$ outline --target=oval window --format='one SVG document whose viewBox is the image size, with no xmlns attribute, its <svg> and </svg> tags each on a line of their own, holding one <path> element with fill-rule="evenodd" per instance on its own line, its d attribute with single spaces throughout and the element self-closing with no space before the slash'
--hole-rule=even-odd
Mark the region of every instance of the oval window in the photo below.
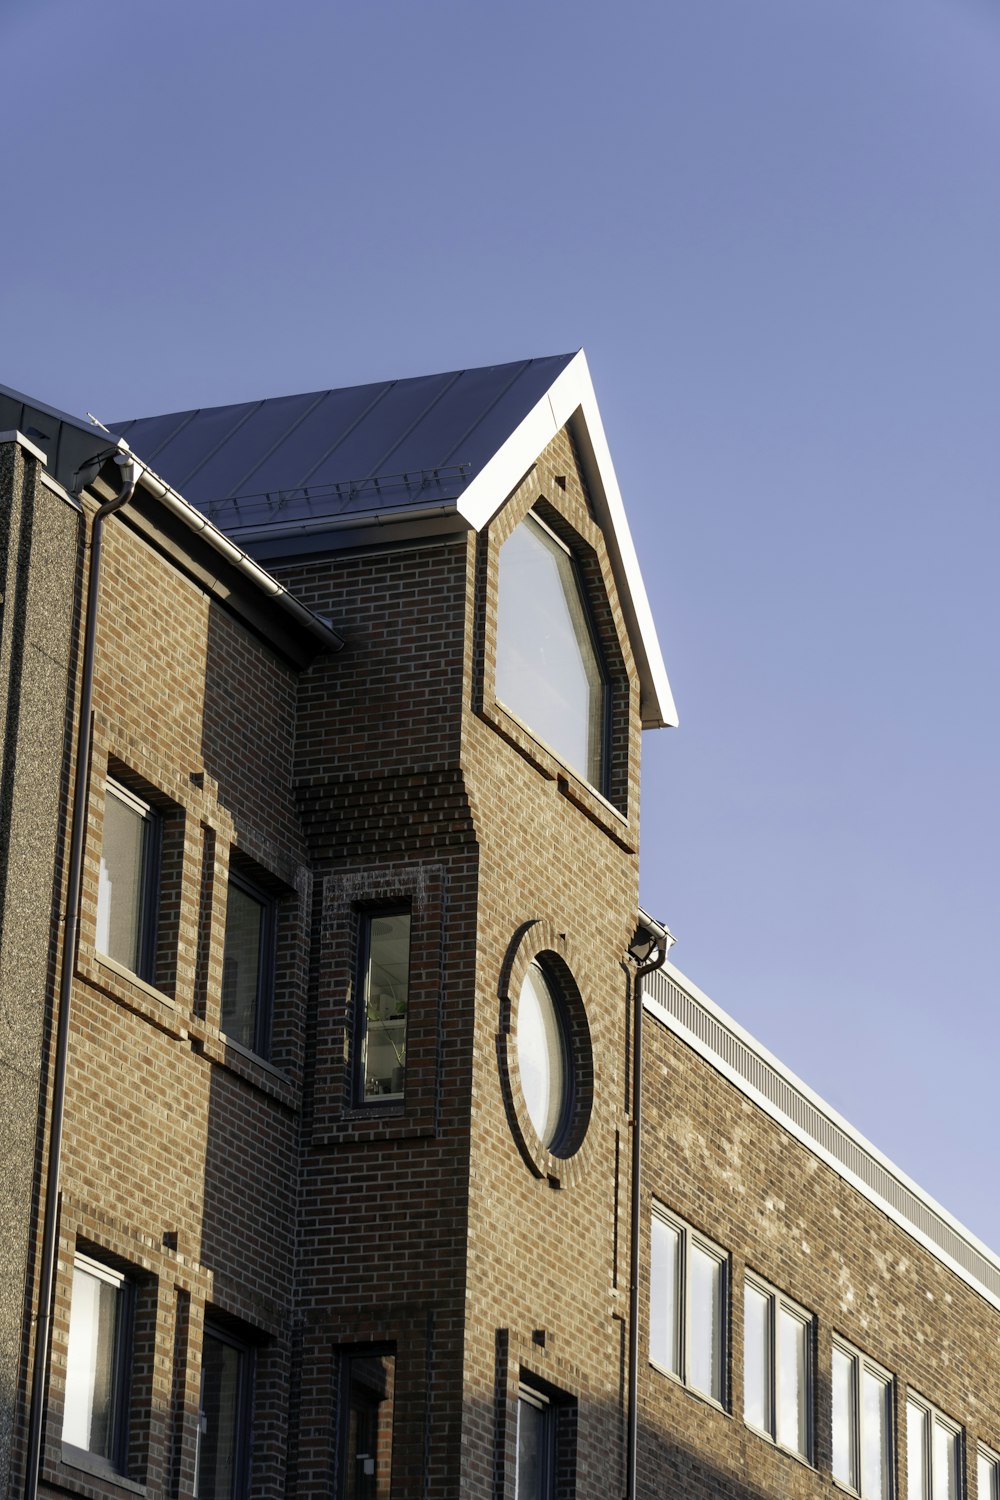
<svg viewBox="0 0 1000 1500">
<path fill-rule="evenodd" d="M 560 1000 L 541 967 L 533 962 L 528 969 L 520 990 L 517 1018 L 517 1053 L 522 1092 L 531 1124 L 545 1149 L 554 1149 L 564 1131 L 570 1113 L 571 1097 L 567 1031 Z"/>
</svg>

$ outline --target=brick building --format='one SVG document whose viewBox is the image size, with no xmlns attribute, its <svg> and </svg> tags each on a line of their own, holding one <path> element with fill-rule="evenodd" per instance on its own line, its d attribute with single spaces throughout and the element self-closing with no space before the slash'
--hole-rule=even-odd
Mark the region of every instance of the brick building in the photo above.
<svg viewBox="0 0 1000 1500">
<path fill-rule="evenodd" d="M 640 730 L 675 722 L 672 700 L 586 366 L 580 355 L 122 423 L 111 433 L 0 387 L 0 992 L 4 1046 L 0 1322 L 0 1495 L 193 1497 L 570 1497 L 904 1495 L 915 1500 L 1000 1499 L 1000 1264 L 665 961 L 670 935 L 638 909 L 638 782 Z"/>
</svg>

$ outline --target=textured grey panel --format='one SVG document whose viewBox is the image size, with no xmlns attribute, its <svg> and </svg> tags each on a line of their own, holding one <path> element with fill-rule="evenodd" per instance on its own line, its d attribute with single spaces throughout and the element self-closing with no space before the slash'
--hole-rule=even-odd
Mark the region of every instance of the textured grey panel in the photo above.
<svg viewBox="0 0 1000 1500">
<path fill-rule="evenodd" d="M 760 1095 L 905 1220 L 918 1229 L 995 1298 L 1000 1298 L 1000 1268 L 848 1133 L 698 1001 L 662 971 L 654 971 L 647 980 L 647 994 Z"/>
</svg>

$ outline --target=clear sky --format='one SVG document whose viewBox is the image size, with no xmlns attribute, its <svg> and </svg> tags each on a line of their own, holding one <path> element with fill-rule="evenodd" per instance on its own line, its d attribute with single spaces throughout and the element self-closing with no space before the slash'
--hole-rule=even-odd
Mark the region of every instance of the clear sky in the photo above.
<svg viewBox="0 0 1000 1500">
<path fill-rule="evenodd" d="M 642 900 L 677 932 L 677 964 L 970 1227 L 998 1249 L 997 799 L 1000 313 L 1000 11 L 992 0 L 504 0 L 308 0 L 264 5 L 255 0 L 6 0 L 0 8 L 5 166 L 0 232 L 0 380 L 74 412 L 111 419 L 586 348 L 681 715 L 681 728 L 645 736 Z"/>
</svg>

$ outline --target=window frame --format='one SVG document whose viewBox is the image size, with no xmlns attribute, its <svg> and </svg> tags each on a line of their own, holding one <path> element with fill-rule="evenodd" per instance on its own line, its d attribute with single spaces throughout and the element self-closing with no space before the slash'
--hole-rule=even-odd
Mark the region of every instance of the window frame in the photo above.
<svg viewBox="0 0 1000 1500">
<path fill-rule="evenodd" d="M 747 1269 L 744 1280 L 744 1423 L 753 1431 L 787 1453 L 814 1467 L 815 1441 L 815 1315 L 754 1272 Z M 778 1335 L 779 1331 L 779 1315 L 783 1312 L 804 1326 L 805 1333 L 805 1356 L 803 1409 L 805 1436 L 805 1451 L 782 1441 L 778 1434 L 781 1392 L 781 1366 Z M 764 1394 L 767 1425 L 761 1428 L 747 1416 L 746 1345 L 746 1288 L 752 1289 L 767 1301 L 766 1349 L 767 1377 Z"/>
<path fill-rule="evenodd" d="M 65 1388 L 61 1437 L 63 1460 L 72 1463 L 82 1459 L 83 1466 L 113 1475 L 127 1475 L 136 1290 L 134 1281 L 127 1272 L 120 1271 L 86 1252 L 78 1250 L 74 1253 L 70 1298 L 70 1322 L 67 1335 Z M 72 1358 L 72 1311 L 74 1286 L 78 1272 L 115 1287 L 116 1295 L 112 1358 L 112 1391 L 109 1406 L 110 1435 L 104 1452 L 74 1443 L 65 1437 Z"/>
<path fill-rule="evenodd" d="M 352 1103 L 355 1108 L 370 1111 L 391 1108 L 398 1109 L 405 1106 L 408 1067 L 406 1053 L 410 1030 L 410 1003 L 412 984 L 413 924 L 413 905 L 409 898 L 404 897 L 397 900 L 362 905 L 357 912 L 357 959 L 355 973 L 355 1001 L 353 1009 L 353 1024 L 351 1084 Z M 406 994 L 403 1035 L 402 1089 L 397 1092 L 368 1095 L 366 1089 L 369 1027 L 368 996 L 372 957 L 372 935 L 374 923 L 380 919 L 401 916 L 407 917 Z"/>
<path fill-rule="evenodd" d="M 381 1399 L 391 1406 L 388 1414 L 389 1436 L 389 1482 L 390 1486 L 396 1457 L 396 1441 L 397 1437 L 396 1414 L 398 1371 L 397 1349 L 393 1341 L 345 1346 L 338 1351 L 338 1381 L 336 1422 L 337 1450 L 335 1467 L 336 1477 L 336 1494 L 340 1500 L 346 1500 L 351 1491 L 350 1460 L 350 1437 L 355 1383 L 352 1377 L 352 1364 L 371 1360 L 388 1360 L 392 1362 L 389 1393 Z M 375 1465 L 371 1476 L 378 1484 L 378 1450 L 371 1456 Z M 376 1433 L 376 1451 L 378 1448 L 378 1433 Z"/>
<path fill-rule="evenodd" d="M 648 1358 L 653 1368 L 669 1377 L 720 1410 L 727 1411 L 730 1283 L 731 1276 L 729 1252 L 654 1198 L 650 1219 L 650 1288 L 648 1338 Z M 719 1395 L 705 1390 L 691 1379 L 692 1319 L 690 1263 L 695 1248 L 711 1259 L 720 1267 L 719 1302 L 717 1313 L 718 1332 L 714 1354 L 715 1368 L 718 1374 Z M 679 1235 L 679 1246 L 674 1271 L 674 1285 L 671 1292 L 674 1310 L 674 1356 L 678 1367 L 674 1369 L 655 1358 L 653 1352 L 653 1266 L 652 1225 L 657 1218 Z"/>
<path fill-rule="evenodd" d="M 159 913 L 159 893 L 163 836 L 163 817 L 159 810 L 110 774 L 105 778 L 105 824 L 99 857 L 97 919 L 95 931 L 95 949 L 99 956 L 135 975 L 149 985 L 154 983 Z M 101 894 L 103 888 L 104 850 L 106 832 L 108 799 L 112 797 L 142 818 L 144 823 L 143 843 L 140 857 L 141 865 L 136 882 L 139 919 L 134 964 L 128 963 L 108 952 L 102 947 L 99 935 L 102 919 Z M 109 933 L 111 906 L 108 910 Z"/>
<path fill-rule="evenodd" d="M 518 1382 L 515 1433 L 515 1461 L 514 1490 L 515 1500 L 554 1500 L 558 1483 L 557 1458 L 556 1408 L 551 1398 L 529 1381 L 523 1379 Z M 521 1459 L 520 1446 L 522 1409 L 527 1406 L 542 1413 L 541 1438 L 543 1471 L 541 1475 L 541 1492 L 526 1497 L 521 1495 Z"/>
<path fill-rule="evenodd" d="M 841 1336 L 834 1333 L 832 1340 L 831 1359 L 831 1394 L 834 1388 L 833 1361 L 835 1354 L 839 1353 L 851 1362 L 851 1392 L 852 1408 L 849 1414 L 851 1428 L 849 1436 L 853 1474 L 851 1479 L 843 1479 L 834 1468 L 834 1407 L 831 1401 L 831 1466 L 835 1483 L 866 1500 L 886 1500 L 883 1495 L 868 1495 L 864 1489 L 863 1461 L 865 1424 L 864 1411 L 863 1378 L 867 1372 L 885 1386 L 885 1435 L 883 1453 L 884 1469 L 887 1480 L 887 1500 L 893 1500 L 896 1494 L 894 1417 L 894 1395 L 895 1383 L 893 1375 L 876 1361 Z"/>
<path fill-rule="evenodd" d="M 251 1473 L 254 1400 L 255 1351 L 252 1345 L 235 1334 L 215 1317 L 206 1312 L 203 1328 L 194 1487 L 195 1500 L 243 1500 L 248 1493 Z M 210 1338 L 236 1351 L 239 1356 L 238 1386 L 235 1409 L 234 1465 L 229 1495 L 208 1497 L 202 1495 L 200 1471 L 205 1414 L 205 1341 Z"/>
<path fill-rule="evenodd" d="M 277 939 L 277 898 L 241 869 L 230 865 L 227 886 L 226 922 L 223 937 L 223 974 L 219 1014 L 220 1030 L 231 1043 L 268 1061 L 271 1053 L 276 973 Z M 228 892 L 235 886 L 262 908 L 255 1001 L 254 1034 L 252 1045 L 244 1042 L 226 1032 L 224 1016 L 225 970 L 230 910 Z"/>
<path fill-rule="evenodd" d="M 611 677 L 594 617 L 594 610 L 584 575 L 573 549 L 542 517 L 532 505 L 498 547 L 496 567 L 497 607 L 494 653 L 493 688 L 496 708 L 516 721 L 533 740 L 576 777 L 606 801 L 610 796 L 611 724 Z M 521 527 L 536 527 L 551 544 L 567 557 L 583 623 L 586 630 L 600 686 L 599 726 L 588 725 L 588 740 L 592 735 L 599 762 L 597 778 L 592 777 L 593 766 L 577 764 L 569 759 L 564 751 L 545 737 L 517 706 L 507 702 L 500 694 L 496 681 L 501 653 L 500 595 L 502 586 L 503 549 Z"/>
<path fill-rule="evenodd" d="M 963 1428 L 927 1399 L 912 1389 L 907 1389 L 906 1397 L 907 1500 L 913 1494 L 914 1478 L 909 1469 L 911 1430 L 911 1413 L 917 1412 L 921 1415 L 923 1430 L 923 1473 L 919 1500 L 947 1500 L 947 1497 L 935 1496 L 933 1465 L 933 1440 L 935 1428 L 939 1427 L 954 1440 L 955 1484 L 953 1500 L 962 1500 L 965 1493 L 963 1453 Z"/>
<path fill-rule="evenodd" d="M 981 1441 L 976 1443 L 977 1500 L 1000 1500 L 1000 1454 Z M 982 1483 L 984 1466 L 986 1470 L 986 1487 Z"/>
</svg>

